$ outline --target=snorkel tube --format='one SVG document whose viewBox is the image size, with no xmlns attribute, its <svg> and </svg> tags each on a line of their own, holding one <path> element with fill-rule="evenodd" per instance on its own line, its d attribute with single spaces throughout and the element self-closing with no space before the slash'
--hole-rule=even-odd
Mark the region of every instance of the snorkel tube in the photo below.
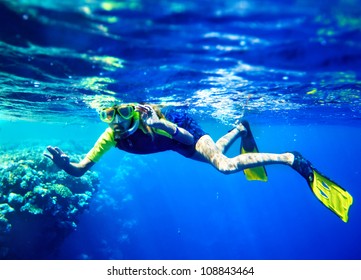
<svg viewBox="0 0 361 280">
<path fill-rule="evenodd" d="M 117 140 L 123 139 L 128 137 L 134 133 L 138 129 L 140 122 L 140 113 L 138 112 L 134 112 L 134 115 L 132 120 L 133 122 L 132 126 L 127 130 L 126 131 L 122 131 L 118 128 L 114 129 L 114 139 Z"/>
</svg>

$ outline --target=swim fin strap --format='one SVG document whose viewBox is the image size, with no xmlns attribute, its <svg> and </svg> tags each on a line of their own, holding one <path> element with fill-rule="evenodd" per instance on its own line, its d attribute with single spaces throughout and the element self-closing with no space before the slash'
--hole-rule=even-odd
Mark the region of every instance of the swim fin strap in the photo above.
<svg viewBox="0 0 361 280">
<path fill-rule="evenodd" d="M 309 182 L 309 185 L 312 191 L 319 200 L 328 208 L 341 218 L 344 222 L 348 222 L 348 213 L 349 209 L 353 202 L 353 197 L 345 190 L 330 179 L 321 174 L 318 170 L 313 169 L 314 178 L 312 182 Z"/>
<path fill-rule="evenodd" d="M 259 152 L 248 122 L 246 121 L 241 121 L 242 125 L 246 128 L 248 134 L 244 137 L 242 137 L 242 141 L 240 149 L 240 153 L 242 154 L 251 153 L 257 153 Z M 266 182 L 268 179 L 266 170 L 264 166 L 259 166 L 257 167 L 249 168 L 243 170 L 247 180 L 257 180 Z"/>
</svg>

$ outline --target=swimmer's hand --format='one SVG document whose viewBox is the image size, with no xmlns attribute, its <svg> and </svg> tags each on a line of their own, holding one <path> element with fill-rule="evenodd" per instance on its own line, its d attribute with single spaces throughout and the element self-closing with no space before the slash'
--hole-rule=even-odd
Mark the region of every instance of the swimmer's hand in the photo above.
<svg viewBox="0 0 361 280">
<path fill-rule="evenodd" d="M 52 160 L 54 164 L 58 166 L 59 168 L 63 169 L 69 166 L 70 162 L 69 156 L 68 156 L 61 150 L 57 147 L 54 147 L 48 146 L 47 149 L 50 154 L 44 153 L 43 155 L 48 158 Z"/>
<path fill-rule="evenodd" d="M 162 128 L 160 127 L 164 126 L 163 122 L 160 120 L 157 114 L 153 108 L 149 105 L 137 105 L 135 109 L 136 111 L 140 112 L 141 117 L 145 124 L 151 127 L 158 128 Z"/>
</svg>

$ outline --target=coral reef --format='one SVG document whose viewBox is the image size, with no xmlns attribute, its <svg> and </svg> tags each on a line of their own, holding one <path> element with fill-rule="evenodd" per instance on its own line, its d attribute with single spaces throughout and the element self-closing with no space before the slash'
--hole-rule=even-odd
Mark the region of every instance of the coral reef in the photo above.
<svg viewBox="0 0 361 280">
<path fill-rule="evenodd" d="M 15 148 L 0 149 L 0 259 L 40 259 L 51 258 L 66 236 L 76 229 L 79 216 L 89 205 L 90 200 L 97 189 L 99 184 L 99 178 L 97 172 L 89 171 L 81 178 L 72 177 L 61 171 L 48 159 L 43 156 L 44 147 Z M 84 155 L 72 155 L 70 160 L 77 161 Z"/>
</svg>

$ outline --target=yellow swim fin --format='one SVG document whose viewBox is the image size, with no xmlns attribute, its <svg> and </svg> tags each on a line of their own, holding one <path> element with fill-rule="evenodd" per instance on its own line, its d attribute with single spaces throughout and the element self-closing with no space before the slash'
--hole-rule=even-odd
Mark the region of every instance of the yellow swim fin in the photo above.
<svg viewBox="0 0 361 280">
<path fill-rule="evenodd" d="M 341 218 L 344 222 L 348 222 L 348 213 L 349 209 L 353 202 L 352 196 L 345 190 L 334 182 L 317 171 L 317 170 L 313 169 L 313 173 L 314 177 L 312 182 L 309 182 L 310 187 L 313 192 L 318 199 L 328 208 Z"/>
<path fill-rule="evenodd" d="M 348 222 L 348 213 L 349 209 L 353 202 L 352 196 L 345 190 L 333 181 L 327 177 L 321 174 L 318 170 L 314 168 L 310 162 L 303 157 L 300 153 L 296 152 L 291 152 L 294 156 L 294 163 L 292 164 L 292 168 L 305 178 L 310 188 L 314 194 L 320 201 L 322 203 L 333 212 L 343 220 L 341 221 Z"/>
<path fill-rule="evenodd" d="M 242 125 L 246 128 L 247 132 L 246 136 L 242 137 L 242 143 L 240 148 L 240 152 L 241 154 L 252 153 L 257 153 L 259 152 L 248 122 L 246 121 L 241 121 Z M 245 169 L 244 168 L 244 173 L 246 177 L 247 180 L 257 180 L 266 182 L 268 179 L 266 170 L 264 166 L 258 166 L 260 167 L 256 167 Z"/>
</svg>

